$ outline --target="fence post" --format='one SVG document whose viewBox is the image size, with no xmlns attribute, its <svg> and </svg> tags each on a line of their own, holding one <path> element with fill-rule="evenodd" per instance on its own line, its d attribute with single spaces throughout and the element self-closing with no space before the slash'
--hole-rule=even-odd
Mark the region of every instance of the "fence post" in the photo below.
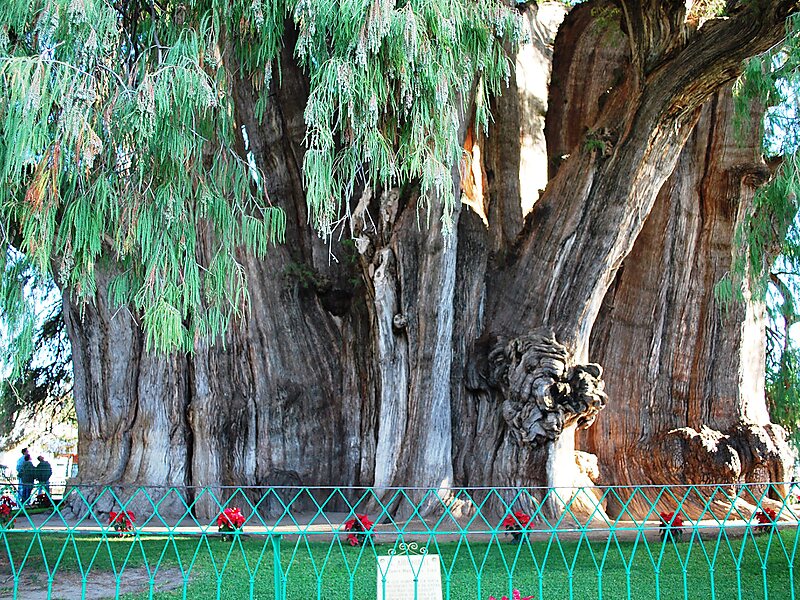
<svg viewBox="0 0 800 600">
<path fill-rule="evenodd" d="M 280 553 L 280 548 L 281 534 L 272 534 L 270 537 L 272 542 L 273 554 L 274 587 L 274 596 L 275 600 L 285 600 L 285 597 L 283 587 L 283 576 Z"/>
</svg>

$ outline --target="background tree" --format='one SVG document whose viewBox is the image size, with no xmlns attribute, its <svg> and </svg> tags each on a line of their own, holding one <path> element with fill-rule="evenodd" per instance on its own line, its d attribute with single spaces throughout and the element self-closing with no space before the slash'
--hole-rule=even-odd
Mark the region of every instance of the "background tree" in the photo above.
<svg viewBox="0 0 800 600">
<path fill-rule="evenodd" d="M 0 280 L 0 292 L 4 329 L 2 364 L 5 368 L 5 377 L 0 385 L 0 449 L 9 450 L 29 438 L 39 444 L 60 425 L 67 424 L 75 427 L 75 413 L 72 395 L 72 376 L 71 351 L 62 314 L 60 294 L 41 277 L 21 255 L 10 255 L 6 263 L 5 277 Z"/>
<path fill-rule="evenodd" d="M 606 403 L 600 357 L 614 404 L 636 415 L 613 434 L 618 446 L 650 429 L 689 446 L 711 411 L 754 433 L 742 438 L 742 452 L 764 438 L 776 447 L 737 472 L 699 459 L 669 478 L 782 478 L 781 432 L 769 424 L 757 378 L 763 374 L 763 320 L 754 301 L 718 328 L 710 290 L 739 250 L 725 244 L 734 226 L 749 214 L 753 188 L 769 176 L 754 145 L 734 151 L 724 126 L 730 101 L 723 91 L 741 73 L 743 61 L 782 42 L 795 2 L 729 3 L 724 20 L 677 2 L 589 2 L 564 13 L 560 5 L 520 6 L 520 14 L 495 3 L 450 0 L 169 2 L 13 1 L 0 8 L 0 163 L 6 243 L 22 251 L 43 272 L 53 272 L 64 292 L 64 313 L 73 353 L 83 479 L 111 484 L 228 485 L 292 483 L 390 486 L 567 485 L 582 480 L 574 454 L 576 428 L 590 425 Z M 680 263 L 629 296 L 638 308 L 653 288 L 670 293 L 657 319 L 641 321 L 652 343 L 644 348 L 637 333 L 613 331 L 630 316 L 615 309 L 627 266 L 676 257 L 694 247 L 699 264 Z M 710 323 L 687 379 L 703 387 L 677 396 L 648 382 L 679 379 L 652 348 L 669 349 L 668 360 L 680 364 L 685 330 Z M 701 177 L 709 192 L 690 197 L 662 189 L 675 170 L 674 185 Z M 604 482 L 628 481 L 620 466 L 599 456 Z M 488 95 L 509 83 L 494 107 L 495 120 L 486 134 Z M 623 393 L 624 378 L 651 387 L 648 396 Z M 639 238 L 653 240 L 642 259 L 634 259 Z M 694 157 L 716 154 L 700 175 Z M 641 361 L 626 365 L 616 344 Z M 592 349 L 602 323 L 608 342 Z M 671 443 L 651 446 L 666 459 Z M 733 363 L 738 375 L 712 365 Z M 531 41 L 517 48 L 521 29 Z M 505 50 L 516 57 L 512 76 Z"/>
</svg>

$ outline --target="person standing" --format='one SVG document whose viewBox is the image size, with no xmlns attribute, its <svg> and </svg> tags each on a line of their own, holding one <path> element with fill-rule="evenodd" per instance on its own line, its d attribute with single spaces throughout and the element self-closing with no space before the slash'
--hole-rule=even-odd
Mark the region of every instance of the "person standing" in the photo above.
<svg viewBox="0 0 800 600">
<path fill-rule="evenodd" d="M 18 476 L 18 496 L 21 500 L 22 492 L 22 478 L 21 474 L 25 461 L 27 455 L 29 458 L 29 453 L 28 448 L 23 448 L 21 451 L 21 456 L 18 460 L 16 465 L 16 469 Z"/>
<path fill-rule="evenodd" d="M 20 471 L 19 472 L 19 476 L 21 480 L 21 492 L 20 496 L 21 502 L 21 506 L 27 502 L 31 494 L 34 484 L 36 471 L 29 454 L 25 455 L 24 462 Z"/>
<path fill-rule="evenodd" d="M 52 475 L 52 468 L 49 462 L 44 459 L 44 456 L 40 455 L 36 458 L 39 461 L 35 468 L 35 477 L 39 484 L 39 488 L 47 494 L 47 498 L 50 499 L 50 490 L 49 481 Z"/>
</svg>

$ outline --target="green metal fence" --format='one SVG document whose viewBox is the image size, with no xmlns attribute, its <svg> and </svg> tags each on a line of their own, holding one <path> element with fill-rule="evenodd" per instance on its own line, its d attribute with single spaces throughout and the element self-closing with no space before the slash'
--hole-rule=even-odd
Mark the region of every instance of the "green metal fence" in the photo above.
<svg viewBox="0 0 800 600">
<path fill-rule="evenodd" d="M 308 488 L 304 487 L 234 488 L 72 487 L 52 507 L 46 493 L 36 494 L 25 505 L 10 486 L 0 495 L 0 598 L 191 598 L 360 599 L 439 598 L 437 579 L 441 582 L 441 599 L 485 599 L 515 594 L 538 599 L 703 598 L 737 599 L 796 598 L 800 593 L 795 571 L 798 543 L 799 488 L 787 483 L 749 485 L 655 486 L 594 488 Z"/>
</svg>

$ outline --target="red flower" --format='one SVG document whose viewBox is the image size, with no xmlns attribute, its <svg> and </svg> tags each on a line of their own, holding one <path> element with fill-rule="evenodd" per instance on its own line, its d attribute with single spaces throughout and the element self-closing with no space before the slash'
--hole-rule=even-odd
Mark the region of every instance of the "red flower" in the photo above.
<svg viewBox="0 0 800 600">
<path fill-rule="evenodd" d="M 534 600 L 533 596 L 522 597 L 520 591 L 515 589 L 512 592 L 512 600 Z M 501 600 L 509 600 L 507 596 L 502 596 Z M 496 600 L 494 596 L 490 596 L 488 600 Z"/>
<path fill-rule="evenodd" d="M 763 510 L 759 510 L 755 515 L 757 521 L 761 524 L 768 524 L 774 522 L 777 516 L 776 511 L 773 509 L 765 507 Z"/>
<path fill-rule="evenodd" d="M 238 507 L 231 507 L 224 509 L 217 519 L 217 525 L 220 531 L 232 531 L 241 529 L 245 522 L 245 518 Z"/>
<path fill-rule="evenodd" d="M 134 529 L 135 517 L 133 511 L 122 511 L 118 513 L 110 510 L 109 515 L 109 523 L 114 529 L 122 534 L 132 531 Z"/>
<path fill-rule="evenodd" d="M 9 526 L 13 523 L 12 513 L 17 509 L 17 503 L 10 495 L 4 495 L 0 497 L 0 521 L 1 521 Z"/>
<path fill-rule="evenodd" d="M 674 541 L 681 540 L 684 532 L 683 526 L 684 522 L 680 514 L 675 512 L 664 512 L 659 515 L 661 519 L 660 532 L 659 537 L 663 540 L 670 540 Z"/>
<path fill-rule="evenodd" d="M 673 512 L 665 512 L 660 514 L 663 524 L 667 526 L 682 527 L 684 522 L 680 514 L 677 514 Z"/>
<path fill-rule="evenodd" d="M 374 522 L 370 521 L 366 514 L 356 514 L 354 518 L 352 518 L 345 522 L 344 530 L 352 533 L 347 535 L 347 539 L 351 546 L 358 546 L 360 543 L 359 535 L 366 537 L 368 532 L 372 529 Z M 355 532 L 363 532 L 361 533 L 353 533 Z"/>
<path fill-rule="evenodd" d="M 776 510 L 766 507 L 758 511 L 754 515 L 759 524 L 756 528 L 756 531 L 767 531 L 770 527 L 774 525 L 777 518 Z"/>
<path fill-rule="evenodd" d="M 519 531 L 527 528 L 530 522 L 531 518 L 529 515 L 521 511 L 517 511 L 506 516 L 502 523 L 502 527 L 509 531 Z"/>
<path fill-rule="evenodd" d="M 367 531 L 371 529 L 374 524 L 368 517 L 366 514 L 356 514 L 355 517 L 349 520 L 345 523 L 345 531 Z"/>
</svg>

